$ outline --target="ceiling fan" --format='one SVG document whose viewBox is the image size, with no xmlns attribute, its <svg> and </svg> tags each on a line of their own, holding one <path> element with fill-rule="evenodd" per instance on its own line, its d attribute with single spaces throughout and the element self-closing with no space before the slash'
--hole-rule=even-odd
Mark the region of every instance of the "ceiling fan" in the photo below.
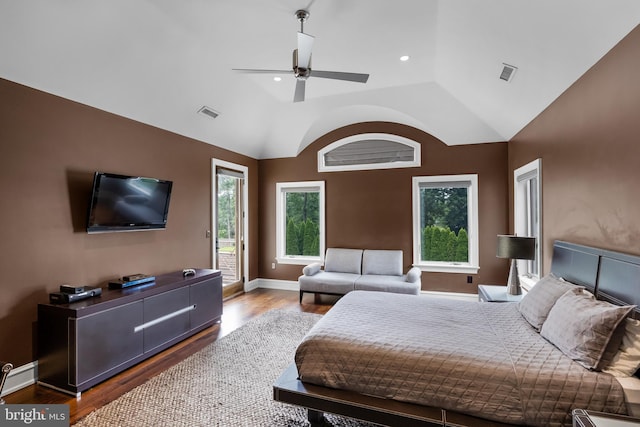
<svg viewBox="0 0 640 427">
<path fill-rule="evenodd" d="M 300 30 L 297 34 L 297 48 L 293 52 L 293 73 L 296 78 L 296 84 L 293 102 L 300 102 L 305 100 L 305 88 L 306 80 L 310 77 L 315 77 L 340 80 L 363 83 L 367 82 L 369 74 L 365 74 L 345 72 L 314 70 L 311 67 L 311 56 L 314 37 L 308 34 L 304 33 L 304 24 L 309 16 L 309 12 L 305 10 L 297 10 L 295 15 L 300 23 Z M 277 74 L 290 73 L 291 70 L 246 69 L 245 69 L 232 69 L 236 71 L 250 73 Z"/>
</svg>

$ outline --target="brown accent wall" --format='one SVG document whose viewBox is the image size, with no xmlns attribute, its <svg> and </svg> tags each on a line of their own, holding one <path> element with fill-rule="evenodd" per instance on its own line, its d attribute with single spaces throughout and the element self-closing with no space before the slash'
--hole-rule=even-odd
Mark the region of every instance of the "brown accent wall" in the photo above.
<svg viewBox="0 0 640 427">
<path fill-rule="evenodd" d="M 0 241 L 0 359 L 18 366 L 36 359 L 34 326 L 37 316 L 37 303 L 48 302 L 48 292 L 57 291 L 60 284 L 100 286 L 110 279 L 132 273 L 159 274 L 188 267 L 211 267 L 211 240 L 205 237 L 206 230 L 211 230 L 211 158 L 215 157 L 249 167 L 250 241 L 257 241 L 257 161 L 216 147 L 0 79 L 0 226 L 2 230 Z M 85 232 L 86 213 L 94 171 L 141 175 L 173 180 L 174 184 L 167 230 L 89 235 Z M 253 252 L 250 262 L 250 275 L 255 279 L 257 272 L 257 255 Z"/>
<path fill-rule="evenodd" d="M 417 129 L 397 124 L 384 122 L 368 122 L 340 128 L 320 138 L 294 158 L 261 160 L 259 171 L 260 216 L 259 233 L 259 277 L 284 280 L 297 280 L 303 266 L 279 264 L 275 270 L 270 267 L 276 256 L 276 196 L 275 187 L 277 182 L 325 180 L 326 204 L 326 247 L 368 248 L 373 249 L 402 249 L 404 253 L 404 267 L 407 271 L 412 262 L 412 241 L 411 190 L 413 176 L 478 173 L 479 179 L 480 272 L 473 277 L 473 284 L 467 284 L 467 274 L 422 273 L 423 289 L 475 293 L 477 283 L 505 283 L 508 267 L 505 261 L 495 258 L 496 235 L 507 231 L 508 224 L 507 143 L 498 143 L 449 147 L 434 137 Z M 369 132 L 383 132 L 404 136 L 422 144 L 422 166 L 418 168 L 318 173 L 317 168 L 317 151 L 336 140 L 355 134 Z"/>
<path fill-rule="evenodd" d="M 635 29 L 534 120 L 509 142 L 509 171 L 537 158 L 542 158 L 543 228 L 544 271 L 549 271 L 552 243 L 557 239 L 640 255 L 640 100 L 640 81 L 637 74 L 640 69 L 640 26 Z"/>
</svg>

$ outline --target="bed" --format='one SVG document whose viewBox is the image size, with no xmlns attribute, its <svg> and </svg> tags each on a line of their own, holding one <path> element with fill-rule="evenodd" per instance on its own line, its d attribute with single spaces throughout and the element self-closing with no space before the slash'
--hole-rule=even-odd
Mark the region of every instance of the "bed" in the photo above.
<svg viewBox="0 0 640 427">
<path fill-rule="evenodd" d="M 352 292 L 342 298 L 307 335 L 296 351 L 296 360 L 274 384 L 274 400 L 307 407 L 311 425 L 320 425 L 325 411 L 391 426 L 505 426 L 509 425 L 558 426 L 571 425 L 571 410 L 577 408 L 620 414 L 629 413 L 636 381 L 626 385 L 610 374 L 597 371 L 606 358 L 619 357 L 610 347 L 594 356 L 592 349 L 574 357 L 571 339 L 578 335 L 570 327 L 585 328 L 590 319 L 586 316 L 591 306 L 565 317 L 579 304 L 604 305 L 590 301 L 594 297 L 583 292 L 583 288 L 601 300 L 616 304 L 597 314 L 606 319 L 608 330 L 599 323 L 587 328 L 601 340 L 622 329 L 628 318 L 637 317 L 640 294 L 640 257 L 558 241 L 554 245 L 550 284 L 533 288 L 557 290 L 566 286 L 569 292 L 560 292 L 542 323 L 516 303 L 483 303 L 369 292 Z M 620 340 L 611 339 L 610 345 L 617 351 L 623 336 L 616 334 Z M 534 293 L 526 297 L 532 301 Z"/>
</svg>

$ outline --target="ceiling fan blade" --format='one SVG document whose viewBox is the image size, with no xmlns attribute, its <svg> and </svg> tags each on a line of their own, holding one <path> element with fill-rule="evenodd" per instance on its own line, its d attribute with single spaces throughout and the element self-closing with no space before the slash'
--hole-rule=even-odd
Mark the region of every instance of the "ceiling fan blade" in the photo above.
<svg viewBox="0 0 640 427">
<path fill-rule="evenodd" d="M 305 97 L 305 85 L 306 81 L 301 79 L 297 79 L 296 84 L 294 98 L 294 102 L 300 102 L 304 101 Z"/>
<path fill-rule="evenodd" d="M 252 73 L 273 74 L 277 74 L 290 73 L 293 71 L 291 70 L 280 70 L 258 69 L 233 69 L 231 70 L 246 73 Z"/>
<path fill-rule="evenodd" d="M 313 43 L 315 38 L 312 36 L 298 31 L 298 67 L 304 69 L 308 69 L 310 66 L 311 58 Z"/>
<path fill-rule="evenodd" d="M 313 77 L 318 77 L 322 78 L 342 80 L 349 81 L 353 82 L 366 83 L 369 77 L 369 74 L 330 71 L 312 70 L 310 75 Z"/>
</svg>

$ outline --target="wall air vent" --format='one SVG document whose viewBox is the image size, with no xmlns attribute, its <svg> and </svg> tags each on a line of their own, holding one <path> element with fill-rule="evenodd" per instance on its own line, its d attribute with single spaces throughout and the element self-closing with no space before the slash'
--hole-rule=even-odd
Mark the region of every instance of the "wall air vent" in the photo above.
<svg viewBox="0 0 640 427">
<path fill-rule="evenodd" d="M 503 63 L 503 68 L 502 70 L 499 78 L 505 81 L 509 82 L 513 77 L 517 68 L 517 67 L 507 64 Z"/>
<path fill-rule="evenodd" d="M 214 119 L 218 117 L 220 113 L 217 112 L 211 108 L 206 106 L 204 106 L 198 110 L 198 113 L 206 116 L 210 118 Z"/>
</svg>

